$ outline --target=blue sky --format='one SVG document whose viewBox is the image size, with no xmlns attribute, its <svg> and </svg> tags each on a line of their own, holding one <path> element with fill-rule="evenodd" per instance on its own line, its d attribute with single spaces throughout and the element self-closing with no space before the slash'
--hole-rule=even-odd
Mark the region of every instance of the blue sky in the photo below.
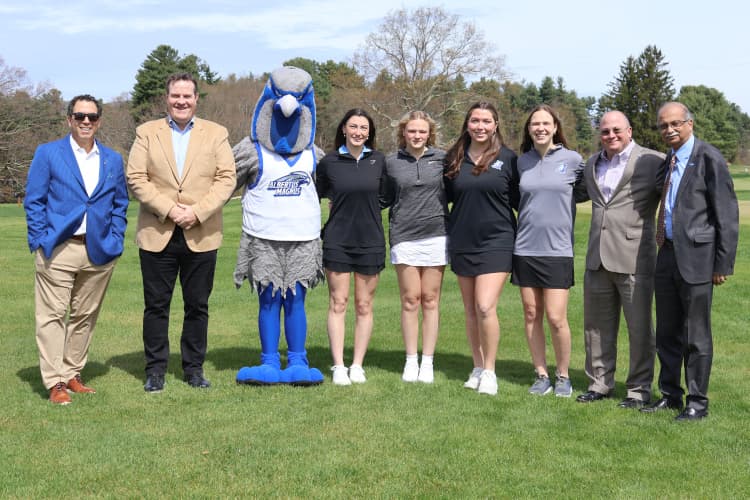
<svg viewBox="0 0 750 500">
<path fill-rule="evenodd" d="M 65 99 L 79 93 L 90 93 L 108 101 L 132 89 L 136 72 L 147 55 L 159 44 L 169 44 L 183 55 L 196 54 L 222 76 L 257 74 L 272 70 L 286 60 L 297 56 L 318 60 L 350 61 L 353 54 L 391 9 L 418 7 L 429 2 L 314 0 L 287 0 L 278 2 L 241 0 L 163 2 L 154 0 L 0 0 L 0 54 L 6 65 L 24 68 L 33 83 L 46 81 L 63 92 Z M 435 4 L 476 24 L 505 60 L 514 80 L 539 83 L 544 76 L 563 77 L 568 88 L 598 98 L 618 73 L 620 64 L 630 55 L 637 56 L 649 43 L 657 46 L 664 54 L 677 87 L 702 84 L 719 89 L 730 100 L 750 113 L 750 53 L 746 37 L 750 8 L 747 2 L 725 0 L 668 2 L 633 0 L 628 2 L 524 0 L 504 1 L 451 0 Z"/>
</svg>

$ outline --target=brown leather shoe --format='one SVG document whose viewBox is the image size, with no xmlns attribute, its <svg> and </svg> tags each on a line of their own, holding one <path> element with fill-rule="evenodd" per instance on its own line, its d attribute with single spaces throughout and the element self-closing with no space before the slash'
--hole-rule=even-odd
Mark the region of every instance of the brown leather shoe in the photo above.
<svg viewBox="0 0 750 500">
<path fill-rule="evenodd" d="M 81 379 L 80 375 L 76 375 L 76 376 L 68 381 L 67 385 L 68 391 L 75 393 L 93 393 L 97 392 L 93 388 L 86 386 Z"/>
<path fill-rule="evenodd" d="M 50 389 L 49 401 L 54 404 L 65 405 L 70 404 L 72 401 L 66 389 L 66 385 L 62 382 L 58 382 L 57 384 Z"/>
</svg>

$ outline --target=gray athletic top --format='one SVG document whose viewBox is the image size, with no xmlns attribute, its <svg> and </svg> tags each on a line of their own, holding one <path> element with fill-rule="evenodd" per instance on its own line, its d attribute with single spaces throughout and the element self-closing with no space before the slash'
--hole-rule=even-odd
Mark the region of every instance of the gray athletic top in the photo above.
<svg viewBox="0 0 750 500">
<path fill-rule="evenodd" d="M 445 151 L 429 147 L 418 161 L 404 149 L 388 156 L 386 160 L 386 180 L 385 193 L 381 200 L 382 207 L 389 206 L 389 242 L 391 247 L 405 241 L 410 241 L 446 235 L 447 215 L 447 204 L 443 178 Z"/>
<path fill-rule="evenodd" d="M 514 249 L 514 254 L 521 256 L 544 256 L 573 257 L 573 233 L 576 200 L 585 200 L 585 185 L 582 181 L 583 175 L 582 156 L 559 145 L 549 151 L 544 158 L 540 158 L 539 153 L 533 148 L 518 158 L 520 200 L 518 214 L 518 226 Z"/>
</svg>

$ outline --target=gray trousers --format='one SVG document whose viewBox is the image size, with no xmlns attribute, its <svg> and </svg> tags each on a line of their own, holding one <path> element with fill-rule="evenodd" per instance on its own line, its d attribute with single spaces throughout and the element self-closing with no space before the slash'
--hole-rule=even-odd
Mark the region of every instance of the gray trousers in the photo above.
<svg viewBox="0 0 750 500">
<path fill-rule="evenodd" d="M 654 374 L 655 350 L 655 340 L 652 316 L 652 304 L 654 288 L 654 280 L 652 275 L 614 273 L 600 267 L 597 271 L 586 269 L 584 279 L 584 335 L 586 355 L 585 370 L 590 380 L 589 389 L 604 394 L 609 394 L 614 390 L 617 355 L 617 342 L 621 310 L 624 316 L 628 330 L 629 346 L 629 369 L 626 381 L 627 397 L 649 402 L 651 395 L 651 386 Z"/>
</svg>

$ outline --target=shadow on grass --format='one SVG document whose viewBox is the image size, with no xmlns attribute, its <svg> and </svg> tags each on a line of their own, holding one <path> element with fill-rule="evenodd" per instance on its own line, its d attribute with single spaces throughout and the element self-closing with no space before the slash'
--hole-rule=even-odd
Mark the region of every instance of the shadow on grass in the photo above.
<svg viewBox="0 0 750 500">
<path fill-rule="evenodd" d="M 211 363 L 219 371 L 236 371 L 245 366 L 251 366 L 260 364 L 260 353 L 258 349 L 240 348 L 221 348 L 208 351 L 206 361 Z M 534 380 L 534 368 L 529 360 L 501 359 L 497 363 L 497 375 L 501 381 L 522 386 L 530 386 Z M 451 353 L 442 354 L 438 351 L 435 357 L 435 370 L 443 373 L 449 380 L 464 381 L 471 370 L 473 363 L 470 355 Z M 387 350 L 369 349 L 365 358 L 365 370 L 369 366 L 388 371 L 400 376 L 404 367 L 405 355 L 402 350 Z M 310 347 L 307 351 L 310 366 L 320 369 L 324 375 L 328 375 L 331 364 L 330 350 L 324 347 Z M 576 390 L 587 388 L 588 380 L 583 370 L 570 369 L 569 374 Z M 346 348 L 344 354 L 345 364 L 349 364 L 352 358 L 352 348 Z M 282 366 L 285 367 L 285 347 L 282 342 L 281 350 Z M 555 366 L 549 365 L 549 371 L 554 374 Z"/>
<path fill-rule="evenodd" d="M 111 367 L 120 369 L 139 380 L 145 380 L 143 351 L 134 351 L 109 358 L 106 363 L 88 362 L 82 374 L 85 381 L 90 382 L 108 373 Z M 260 363 L 260 351 L 251 347 L 209 349 L 205 360 L 218 372 L 229 372 L 233 374 L 244 366 L 252 366 Z M 501 359 L 497 363 L 497 373 L 500 381 L 522 386 L 529 385 L 533 382 L 534 369 L 529 360 Z M 437 352 L 435 359 L 435 370 L 444 374 L 449 380 L 464 381 L 473 365 L 470 355 Z M 391 372 L 399 376 L 403 369 L 405 353 L 401 350 L 387 350 L 369 349 L 365 361 L 365 367 L 370 366 Z M 48 392 L 41 382 L 38 365 L 21 369 L 15 374 L 42 398 L 47 399 Z M 323 347 L 311 347 L 308 351 L 309 366 L 319 368 L 324 375 L 328 375 L 331 362 L 330 350 Z M 182 379 L 181 357 L 179 353 L 170 353 L 167 373 Z M 571 369 L 570 376 L 576 390 L 584 391 L 589 383 L 584 371 Z M 614 391 L 615 395 L 627 393 L 623 384 L 618 382 Z M 352 357 L 352 349 L 345 349 L 345 359 L 350 361 Z M 285 346 L 281 344 L 282 366 L 285 366 Z M 550 373 L 554 373 L 554 366 L 549 366 Z"/>
<path fill-rule="evenodd" d="M 41 378 L 39 366 L 31 366 L 17 371 L 16 374 L 20 380 L 29 385 L 30 389 L 44 399 L 49 398 L 49 393 L 48 389 L 44 387 Z M 109 366 L 98 362 L 88 362 L 81 374 L 83 379 L 87 383 L 95 381 L 97 377 L 103 376 L 107 374 L 109 370 Z M 95 382 L 90 385 L 95 385 Z"/>
<path fill-rule="evenodd" d="M 143 351 L 136 351 L 111 357 L 107 361 L 107 366 L 111 366 L 122 370 L 137 379 L 145 381 L 145 359 Z M 167 368 L 167 374 L 170 374 L 179 379 L 183 378 L 181 355 L 178 353 L 170 353 Z"/>
</svg>

